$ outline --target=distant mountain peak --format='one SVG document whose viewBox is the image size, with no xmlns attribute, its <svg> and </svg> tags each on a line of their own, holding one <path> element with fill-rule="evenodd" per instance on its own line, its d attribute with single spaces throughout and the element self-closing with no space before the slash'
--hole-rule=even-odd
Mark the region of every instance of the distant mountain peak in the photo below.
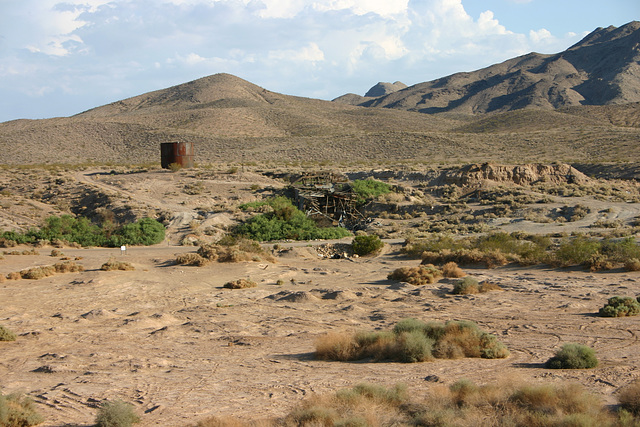
<svg viewBox="0 0 640 427">
<path fill-rule="evenodd" d="M 370 89 L 365 95 L 365 97 L 377 97 L 387 95 L 396 91 L 401 90 L 407 87 L 407 85 L 399 81 L 393 83 L 385 82 L 379 82 Z"/>
<path fill-rule="evenodd" d="M 388 83 L 379 83 L 369 91 L 364 99 L 340 97 L 339 101 L 367 107 L 382 107 L 429 113 L 453 112 L 464 114 L 477 114 L 525 109 L 542 109 L 547 110 L 580 105 L 610 105 L 640 102 L 640 21 L 633 21 L 620 27 L 611 26 L 595 30 L 567 50 L 554 55 L 531 53 L 472 72 L 458 73 L 398 90 L 388 91 Z"/>
</svg>

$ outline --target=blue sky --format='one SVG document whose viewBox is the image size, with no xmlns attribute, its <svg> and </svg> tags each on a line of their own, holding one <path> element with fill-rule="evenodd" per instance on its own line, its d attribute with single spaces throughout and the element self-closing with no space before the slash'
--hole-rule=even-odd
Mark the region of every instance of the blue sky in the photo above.
<svg viewBox="0 0 640 427">
<path fill-rule="evenodd" d="M 640 18 L 640 1 L 634 0 L 201 0 L 0 0 L 0 122 L 22 118 L 36 119 L 72 115 L 104 104 L 221 72 L 230 73 L 275 92 L 330 100 L 349 92 L 362 94 L 379 81 L 399 81 L 411 85 L 462 71 L 472 71 L 528 52 L 555 53 L 564 50 L 598 27 L 619 26 Z"/>
</svg>

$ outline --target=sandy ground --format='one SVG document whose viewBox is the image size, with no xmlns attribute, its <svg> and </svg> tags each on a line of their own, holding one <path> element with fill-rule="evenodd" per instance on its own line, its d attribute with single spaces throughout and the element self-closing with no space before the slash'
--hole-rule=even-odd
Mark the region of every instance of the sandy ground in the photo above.
<svg viewBox="0 0 640 427">
<path fill-rule="evenodd" d="M 0 282 L 0 323 L 19 334 L 18 341 L 0 343 L 0 389 L 3 393 L 22 391 L 33 397 L 48 426 L 91 426 L 101 400 L 118 398 L 134 404 L 143 426 L 185 426 L 211 415 L 232 415 L 247 419 L 281 416 L 310 394 L 330 392 L 362 382 L 390 385 L 404 382 L 415 395 L 426 393 L 435 382 L 448 384 L 465 377 L 482 384 L 509 377 L 529 382 L 577 381 L 613 404 L 615 391 L 640 376 L 640 318 L 597 318 L 597 310 L 613 295 L 640 295 L 640 273 L 612 272 L 605 273 L 537 268 L 466 269 L 470 275 L 499 284 L 504 290 L 469 296 L 451 296 L 452 281 L 446 278 L 433 285 L 418 287 L 385 279 L 392 269 L 420 262 L 401 257 L 399 244 L 390 244 L 378 257 L 351 259 L 321 259 L 312 247 L 303 246 L 279 252 L 276 263 L 214 264 L 203 268 L 173 265 L 174 254 L 194 249 L 162 245 L 148 248 L 130 248 L 126 256 L 113 249 L 63 249 L 65 256 L 81 256 L 85 272 L 56 275 L 42 279 Z M 430 320 L 464 319 L 477 322 L 482 328 L 493 333 L 511 350 L 511 357 L 499 360 L 470 359 L 444 360 L 419 364 L 320 361 L 313 358 L 314 342 L 319 335 L 332 330 L 389 329 L 399 320 L 408 317 Z M 546 370 L 542 365 L 562 343 L 577 342 L 594 347 L 601 362 L 599 368 L 588 370 Z M 40 249 L 41 256 L 6 256 L 0 262 L 2 275 L 30 266 L 56 263 L 47 249 Z M 136 271 L 103 272 L 98 267 L 112 256 L 133 263 Z M 221 285 L 237 278 L 251 278 L 259 287 L 243 290 L 226 290 Z"/>
</svg>

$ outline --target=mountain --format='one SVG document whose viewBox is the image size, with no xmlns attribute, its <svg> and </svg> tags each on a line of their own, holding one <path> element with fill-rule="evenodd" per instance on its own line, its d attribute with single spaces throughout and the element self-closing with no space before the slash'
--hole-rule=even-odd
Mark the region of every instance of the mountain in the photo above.
<svg viewBox="0 0 640 427">
<path fill-rule="evenodd" d="M 216 74 L 201 79 L 101 106 L 71 117 L 40 120 L 19 120 L 0 123 L 0 149 L 12 154 L 5 157 L 4 163 L 145 163 L 158 161 L 160 142 L 189 141 L 196 143 L 197 162 L 255 161 L 260 160 L 302 162 L 316 159 L 347 160 L 358 158 L 382 158 L 390 154 L 395 158 L 408 158 L 414 153 L 429 149 L 431 141 L 443 139 L 432 134 L 451 128 L 454 123 L 446 118 L 426 117 L 420 114 L 384 109 L 369 109 L 319 100 L 285 95 L 272 92 L 230 74 Z"/>
<path fill-rule="evenodd" d="M 320 164 L 330 166 L 345 164 L 384 166 L 400 163 L 418 168 L 423 164 L 445 164 L 496 161 L 503 163 L 544 162 L 640 162 L 640 105 L 638 92 L 638 38 L 640 23 L 634 22 L 620 28 L 598 29 L 567 51 L 556 55 L 529 54 L 473 73 L 460 73 L 434 81 L 404 88 L 402 83 L 380 83 L 372 88 L 385 94 L 378 97 L 345 96 L 341 103 L 279 94 L 232 75 L 217 74 L 98 107 L 73 116 L 41 120 L 18 120 L 0 123 L 0 147 L 4 164 L 126 164 L 159 163 L 162 142 L 186 141 L 195 143 L 196 164 L 236 164 L 240 162 L 287 165 Z M 364 100 L 361 106 L 349 105 L 348 101 Z M 441 112 L 445 114 L 421 114 L 425 112 Z"/>
<path fill-rule="evenodd" d="M 640 22 L 634 21 L 621 27 L 598 28 L 566 51 L 552 55 L 532 53 L 503 62 L 474 72 L 458 73 L 432 81 L 418 84 L 392 93 L 379 96 L 373 99 L 346 99 L 342 97 L 336 100 L 362 106 L 392 108 L 431 114 L 445 112 L 467 114 L 476 114 L 502 112 L 523 109 L 541 109 L 550 110 L 566 107 L 584 105 L 608 105 L 625 104 L 640 101 Z"/>
</svg>

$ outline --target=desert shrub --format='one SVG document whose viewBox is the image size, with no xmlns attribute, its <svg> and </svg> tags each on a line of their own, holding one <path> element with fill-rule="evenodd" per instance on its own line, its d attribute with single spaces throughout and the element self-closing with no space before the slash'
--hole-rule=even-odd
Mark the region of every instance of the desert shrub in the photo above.
<svg viewBox="0 0 640 427">
<path fill-rule="evenodd" d="M 494 336 L 480 330 L 475 323 L 467 321 L 450 321 L 445 324 L 443 333 L 440 339 L 438 339 L 434 347 L 434 356 L 441 358 L 476 357 L 489 358 L 503 358 L 508 356 L 509 352 L 503 344 L 499 342 Z"/>
<path fill-rule="evenodd" d="M 117 260 L 111 257 L 106 263 L 102 264 L 101 270 L 108 271 L 114 271 L 118 270 L 125 271 L 131 271 L 136 269 L 131 263 Z"/>
<path fill-rule="evenodd" d="M 353 238 L 352 244 L 353 250 L 355 254 L 362 256 L 368 255 L 377 251 L 381 249 L 384 245 L 381 239 L 376 235 L 360 235 Z"/>
<path fill-rule="evenodd" d="M 364 180 L 356 180 L 351 183 L 351 187 L 356 194 L 358 204 L 363 204 L 370 200 L 375 199 L 381 195 L 389 193 L 391 189 L 389 185 L 383 182 L 371 179 L 366 179 Z"/>
<path fill-rule="evenodd" d="M 37 266 L 39 267 L 34 267 L 21 271 L 20 274 L 23 279 L 27 279 L 38 280 L 52 275 L 56 273 L 55 267 L 51 266 Z"/>
<path fill-rule="evenodd" d="M 233 289 L 243 289 L 247 288 L 256 287 L 257 285 L 256 283 L 250 280 L 246 279 L 239 279 L 237 280 L 228 282 L 223 285 L 224 288 Z"/>
<path fill-rule="evenodd" d="M 395 270 L 387 276 L 388 279 L 406 282 L 416 286 L 431 284 L 436 282 L 442 275 L 441 271 L 431 264 L 414 267 L 402 267 Z"/>
<path fill-rule="evenodd" d="M 211 262 L 208 258 L 204 258 L 204 257 L 197 253 L 186 253 L 180 254 L 176 257 L 176 263 L 182 265 L 203 266 L 208 264 Z"/>
<path fill-rule="evenodd" d="M 617 397 L 621 407 L 635 415 L 640 415 L 640 380 L 637 380 L 622 388 L 619 392 Z"/>
<path fill-rule="evenodd" d="M 165 238 L 165 227 L 159 222 L 151 218 L 142 218 L 134 223 L 126 224 L 114 231 L 109 240 L 109 244 L 115 247 L 123 245 L 153 245 L 162 242 Z"/>
<path fill-rule="evenodd" d="M 466 276 L 466 273 L 454 262 L 449 262 L 444 264 L 442 268 L 442 273 L 445 278 L 460 278 Z"/>
<path fill-rule="evenodd" d="M 466 277 L 463 279 L 455 282 L 452 293 L 459 295 L 474 294 L 479 292 L 480 285 L 477 279 L 472 277 Z"/>
<path fill-rule="evenodd" d="M 105 402 L 101 405 L 96 416 L 95 423 L 96 427 L 129 427 L 141 420 L 135 413 L 133 406 L 120 400 L 114 400 L 116 401 Z"/>
<path fill-rule="evenodd" d="M 267 241 L 288 239 L 297 240 L 336 239 L 352 235 L 349 231 L 341 227 L 333 227 L 321 228 L 312 220 L 307 217 L 303 212 L 296 208 L 288 198 L 279 196 L 265 202 L 274 210 L 266 213 L 254 216 L 244 223 L 236 227 L 234 234 L 260 241 Z"/>
<path fill-rule="evenodd" d="M 65 261 L 57 263 L 52 266 L 56 273 L 65 273 L 80 272 L 84 271 L 84 266 L 77 264 L 73 261 Z"/>
<path fill-rule="evenodd" d="M 587 369 L 596 367 L 599 364 L 594 350 L 584 345 L 573 343 L 566 343 L 555 354 L 555 355 L 546 362 L 545 367 L 552 369 Z"/>
<path fill-rule="evenodd" d="M 52 257 L 59 257 L 65 255 L 62 252 L 57 249 L 52 249 L 50 255 Z"/>
<path fill-rule="evenodd" d="M 11 272 L 7 274 L 6 278 L 9 280 L 18 280 L 22 278 L 20 272 Z"/>
<path fill-rule="evenodd" d="M 584 264 L 585 267 L 594 272 L 597 271 L 610 270 L 615 267 L 615 263 L 606 255 L 599 252 L 594 253 Z"/>
<path fill-rule="evenodd" d="M 388 352 L 388 357 L 393 360 L 397 360 L 406 363 L 412 363 L 428 361 L 434 359 L 433 354 L 434 340 L 428 337 L 421 331 L 416 330 L 416 331 L 398 333 L 397 339 L 392 351 Z"/>
<path fill-rule="evenodd" d="M 579 236 L 571 239 L 564 239 L 560 244 L 559 248 L 553 253 L 552 264 L 556 266 L 565 267 L 572 265 L 578 265 L 587 263 L 599 250 L 601 246 L 599 241 L 589 239 L 583 236 Z"/>
<path fill-rule="evenodd" d="M 17 246 L 18 243 L 14 240 L 4 237 L 0 237 L 0 247 L 3 248 L 8 248 Z M 0 234 L 0 236 L 2 235 L 8 232 L 3 232 L 5 233 Z"/>
<path fill-rule="evenodd" d="M 262 261 L 267 261 L 274 262 L 273 256 L 264 251 L 258 242 L 242 237 L 227 235 L 214 244 L 207 244 L 203 245 L 198 249 L 197 254 L 206 260 L 212 262 L 216 261 L 221 262 Z"/>
<path fill-rule="evenodd" d="M 473 249 L 460 249 L 453 251 L 445 249 L 438 252 L 424 251 L 421 256 L 423 264 L 444 264 L 449 262 L 453 262 L 464 265 L 471 265 L 484 264 L 489 268 L 493 268 L 504 265 L 508 263 L 506 256 L 497 250 L 492 250 L 488 252 L 483 252 L 475 248 Z"/>
<path fill-rule="evenodd" d="M 599 311 L 600 316 L 607 317 L 615 317 L 634 316 L 640 314 L 640 303 L 636 298 L 630 297 L 619 297 L 618 296 L 609 298 L 607 303 Z"/>
<path fill-rule="evenodd" d="M 581 414 L 586 420 L 593 417 L 585 417 L 596 410 L 602 410 L 602 404 L 597 397 L 587 392 L 581 385 L 575 384 L 570 384 L 563 386 L 557 386 L 546 384 L 541 385 L 531 385 L 523 386 L 514 391 L 509 398 L 510 403 L 513 403 L 519 410 L 523 410 L 530 414 L 529 417 L 536 414 L 544 414 L 561 416 L 565 414 L 574 414 L 573 420 L 578 418 L 575 415 Z M 580 423 L 575 424 L 571 423 L 564 423 L 560 425 L 599 425 L 591 422 L 586 424 Z"/>
<path fill-rule="evenodd" d="M 342 332 L 331 332 L 321 336 L 317 339 L 315 344 L 316 348 L 316 358 L 323 360 L 330 360 L 343 361 L 356 360 L 359 356 L 359 346 L 357 341 L 357 337 L 350 333 Z"/>
<path fill-rule="evenodd" d="M 308 398 L 303 401 L 283 419 L 280 425 L 293 426 L 322 426 L 361 427 L 391 425 L 408 425 L 401 421 L 410 422 L 410 417 L 403 417 L 398 409 L 406 404 L 408 400 L 408 394 L 404 385 L 398 385 L 387 388 L 382 386 L 369 384 L 359 384 L 349 389 L 340 390 L 329 395 L 318 395 Z"/>
<path fill-rule="evenodd" d="M 164 240 L 165 234 L 164 226 L 154 219 L 148 218 L 143 218 L 136 222 L 118 227 L 109 226 L 104 228 L 92 223 L 85 217 L 76 218 L 70 215 L 52 216 L 46 219 L 44 225 L 39 229 L 31 229 L 25 233 L 5 232 L 0 235 L 4 238 L 19 243 L 34 243 L 40 241 L 49 241 L 58 246 L 63 242 L 85 246 L 105 246 L 138 245 L 149 245 L 158 243 Z"/>
<path fill-rule="evenodd" d="M 17 393 L 5 395 L 0 393 L 0 426 L 7 427 L 27 427 L 39 424 L 44 421 L 43 417 L 36 412 L 35 404 L 29 398 Z"/>
<path fill-rule="evenodd" d="M 402 252 L 411 257 L 420 258 L 424 252 L 432 252 L 437 253 L 443 250 L 453 251 L 468 248 L 470 243 L 467 239 L 455 239 L 450 235 L 437 235 L 433 237 L 421 239 L 409 238 L 405 240 L 402 250 Z"/>
<path fill-rule="evenodd" d="M 453 288 L 452 293 L 458 295 L 465 295 L 479 293 L 483 293 L 496 290 L 503 290 L 500 286 L 490 282 L 485 282 L 479 283 L 478 280 L 472 277 L 465 277 L 464 279 L 456 281 Z"/>
<path fill-rule="evenodd" d="M 15 341 L 17 337 L 16 334 L 4 326 L 0 324 L 0 341 Z"/>
<path fill-rule="evenodd" d="M 414 319 L 403 319 L 389 332 L 329 333 L 316 340 L 316 357 L 323 360 L 337 360 L 341 361 L 360 360 L 370 358 L 377 361 L 389 360 L 407 363 L 422 362 L 440 358 L 477 357 L 488 358 L 504 358 L 510 354 L 505 346 L 492 335 L 482 331 L 473 322 L 453 321 L 444 323 L 436 322 L 424 322 Z"/>
<path fill-rule="evenodd" d="M 172 172 L 177 172 L 181 170 L 183 166 L 179 163 L 173 162 L 168 165 L 168 169 Z"/>
<path fill-rule="evenodd" d="M 636 258 L 632 258 L 628 260 L 627 260 L 624 265 L 625 270 L 630 271 L 640 271 L 640 259 Z"/>
</svg>

